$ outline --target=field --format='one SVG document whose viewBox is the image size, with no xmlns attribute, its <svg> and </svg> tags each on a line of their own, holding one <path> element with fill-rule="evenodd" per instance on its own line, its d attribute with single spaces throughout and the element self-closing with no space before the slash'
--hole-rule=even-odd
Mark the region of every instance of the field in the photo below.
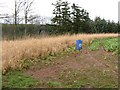
<svg viewBox="0 0 120 90">
<path fill-rule="evenodd" d="M 3 46 L 3 56 L 2 54 L 3 60 L 2 64 L 3 68 L 3 87 L 18 87 L 16 88 L 23 87 L 50 87 L 50 88 L 54 87 L 61 88 L 65 87 L 80 88 L 84 87 L 105 88 L 117 88 L 118 86 L 118 64 L 117 66 L 118 60 L 118 52 L 119 54 L 118 45 L 118 37 L 117 39 L 118 34 L 82 34 L 78 35 L 67 35 L 54 37 L 38 38 L 33 38 L 24 40 L 8 41 L 4 41 L 2 42 Z M 75 42 L 78 38 L 79 39 L 83 40 L 83 46 L 82 50 L 79 51 L 75 50 Z"/>
</svg>

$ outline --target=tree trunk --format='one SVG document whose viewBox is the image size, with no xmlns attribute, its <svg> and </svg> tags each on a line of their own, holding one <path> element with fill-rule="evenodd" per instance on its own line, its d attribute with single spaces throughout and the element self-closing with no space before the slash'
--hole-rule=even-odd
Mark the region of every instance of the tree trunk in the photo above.
<svg viewBox="0 0 120 90">
<path fill-rule="evenodd" d="M 14 15 L 15 22 L 15 26 L 17 23 L 17 12 L 16 8 L 17 10 L 17 5 L 16 0 L 15 1 L 15 17 Z"/>
<path fill-rule="evenodd" d="M 27 24 L 27 14 L 25 14 L 25 24 Z"/>
</svg>

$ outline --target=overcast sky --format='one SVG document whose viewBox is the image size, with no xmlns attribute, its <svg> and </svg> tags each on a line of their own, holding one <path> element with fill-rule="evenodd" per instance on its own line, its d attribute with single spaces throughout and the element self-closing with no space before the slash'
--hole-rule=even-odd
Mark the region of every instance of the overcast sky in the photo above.
<svg viewBox="0 0 120 90">
<path fill-rule="evenodd" d="M 102 18 L 106 18 L 104 19 L 109 20 L 113 21 L 112 20 L 116 22 L 118 21 L 118 1 L 120 0 L 67 0 L 68 2 L 73 3 L 75 2 L 77 4 L 81 7 L 85 9 L 89 12 L 91 19 L 93 19 L 97 16 L 100 16 Z M 52 12 L 54 8 L 55 7 L 50 4 L 57 2 L 55 1 L 57 0 L 34 0 L 33 10 L 34 14 L 38 14 L 42 16 L 46 16 L 50 17 L 53 16 Z M 3 13 L 9 13 L 11 14 L 12 12 L 13 7 L 14 9 L 14 0 L 0 0 L 0 14 Z"/>
</svg>

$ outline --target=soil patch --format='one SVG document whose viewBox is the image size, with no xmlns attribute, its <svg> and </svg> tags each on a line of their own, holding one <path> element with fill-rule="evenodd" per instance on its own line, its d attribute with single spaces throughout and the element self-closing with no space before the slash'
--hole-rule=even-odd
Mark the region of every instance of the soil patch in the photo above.
<svg viewBox="0 0 120 90">
<path fill-rule="evenodd" d="M 116 57 L 110 53 L 106 52 L 101 46 L 101 49 L 97 51 L 91 51 L 86 47 L 85 47 L 79 52 L 83 52 L 79 54 L 80 53 L 68 55 L 62 58 L 59 58 L 55 60 L 55 65 L 50 66 L 45 68 L 38 68 L 39 69 L 35 68 L 36 69 L 32 68 L 29 69 L 25 72 L 28 74 L 29 74 L 35 78 L 45 79 L 46 78 L 57 78 L 62 71 L 70 69 L 76 70 L 80 70 L 81 72 L 87 69 L 94 68 L 95 68 L 102 71 L 105 70 L 110 70 L 110 71 L 114 73 L 112 74 L 118 74 L 117 72 L 117 68 L 110 64 L 113 62 L 111 59 L 114 59 L 114 62 L 116 62 L 117 57 Z M 108 57 L 106 60 L 105 57 Z M 38 67 L 38 65 L 36 66 Z M 110 60 L 107 60 L 108 59 Z"/>
</svg>

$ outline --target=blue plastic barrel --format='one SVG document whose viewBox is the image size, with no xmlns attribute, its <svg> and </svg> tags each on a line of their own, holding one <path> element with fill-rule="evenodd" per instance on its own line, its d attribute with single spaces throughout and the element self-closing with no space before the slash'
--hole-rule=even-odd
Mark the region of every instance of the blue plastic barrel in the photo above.
<svg viewBox="0 0 120 90">
<path fill-rule="evenodd" d="M 83 41 L 81 40 L 76 40 L 76 48 L 77 50 L 81 50 L 82 49 L 82 45 Z"/>
</svg>

